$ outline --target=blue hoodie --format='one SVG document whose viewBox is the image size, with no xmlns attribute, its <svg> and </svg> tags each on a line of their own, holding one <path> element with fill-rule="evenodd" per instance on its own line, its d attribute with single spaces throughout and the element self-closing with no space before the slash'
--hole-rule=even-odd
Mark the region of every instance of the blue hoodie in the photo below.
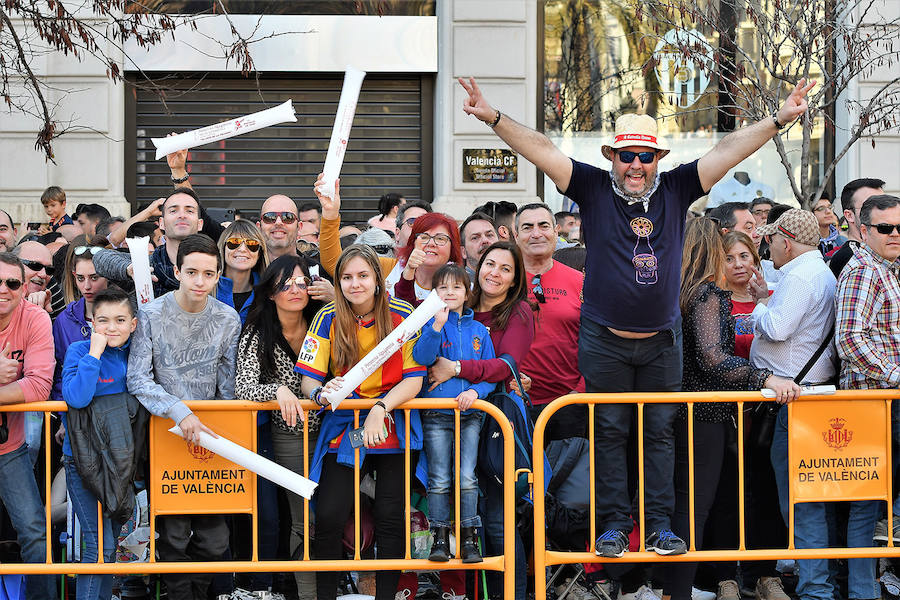
<svg viewBox="0 0 900 600">
<path fill-rule="evenodd" d="M 62 396 L 66 403 L 73 408 L 84 408 L 90 404 L 94 396 L 113 394 L 127 391 L 126 374 L 130 342 L 130 338 L 123 346 L 114 348 L 106 347 L 99 360 L 89 354 L 90 340 L 75 342 L 69 346 L 62 371 Z M 67 456 L 72 456 L 67 427 L 62 452 Z M 63 421 L 66 425 L 66 416 L 63 412 Z"/>
<path fill-rule="evenodd" d="M 78 300 L 68 304 L 53 322 L 52 329 L 55 351 L 56 366 L 50 400 L 55 401 L 63 401 L 62 388 L 62 370 L 68 348 L 72 343 L 90 339 L 93 330 L 85 318 L 85 301 L 83 297 Z"/>
<path fill-rule="evenodd" d="M 447 321 L 438 333 L 433 329 L 434 317 L 425 325 L 413 349 L 413 357 L 420 365 L 431 366 L 440 356 L 453 361 L 460 360 L 479 360 L 496 358 L 489 332 L 485 326 L 474 319 L 474 311 L 466 307 L 461 317 L 454 311 L 449 312 Z M 465 390 L 474 389 L 477 393 L 479 399 L 484 399 L 495 389 L 496 383 L 485 382 L 473 383 L 458 377 L 454 377 L 438 385 L 434 390 L 428 391 L 427 380 L 420 397 L 439 398 L 455 398 Z M 439 409 L 446 414 L 453 414 L 451 409 Z M 468 414 L 475 409 L 470 409 L 462 414 Z"/>
<path fill-rule="evenodd" d="M 255 291 L 252 291 L 242 307 L 235 307 L 233 297 L 233 280 L 223 275 L 219 277 L 216 292 L 216 299 L 235 309 L 238 313 L 242 325 L 244 324 L 249 312 L 249 309 L 254 299 Z M 252 285 L 255 287 L 258 283 L 259 275 L 255 272 L 251 272 Z"/>
</svg>

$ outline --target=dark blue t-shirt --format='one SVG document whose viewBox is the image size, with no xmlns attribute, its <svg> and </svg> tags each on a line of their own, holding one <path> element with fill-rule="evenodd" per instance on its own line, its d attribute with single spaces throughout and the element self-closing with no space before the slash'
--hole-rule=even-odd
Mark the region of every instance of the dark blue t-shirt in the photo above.
<svg viewBox="0 0 900 600">
<path fill-rule="evenodd" d="M 630 204 L 613 193 L 610 172 L 573 160 L 573 170 L 569 188 L 563 193 L 578 204 L 583 223 L 582 231 L 588 232 L 586 270 L 582 315 L 602 325 L 626 331 L 647 332 L 666 330 L 674 326 L 679 316 L 678 302 L 685 215 L 690 204 L 704 194 L 697 170 L 697 161 L 682 165 L 670 171 L 661 173 L 659 187 L 651 197 L 646 214 L 641 202 Z"/>
</svg>

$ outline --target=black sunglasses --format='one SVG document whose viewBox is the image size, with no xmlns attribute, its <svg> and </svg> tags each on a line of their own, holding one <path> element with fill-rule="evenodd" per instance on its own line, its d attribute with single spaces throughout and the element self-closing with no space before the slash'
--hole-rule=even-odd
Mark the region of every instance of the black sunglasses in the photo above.
<svg viewBox="0 0 900 600">
<path fill-rule="evenodd" d="M 20 280 L 12 278 L 6 279 L 0 279 L 0 284 L 5 284 L 7 288 L 11 291 L 17 290 L 21 287 L 23 282 Z"/>
<path fill-rule="evenodd" d="M 889 235 L 896 229 L 897 232 L 900 233 L 900 224 L 891 224 L 882 223 L 878 224 L 865 224 L 869 227 L 874 227 L 879 234 L 885 235 Z"/>
<path fill-rule="evenodd" d="M 534 276 L 531 282 L 533 287 L 532 291 L 535 297 L 539 303 L 546 303 L 546 300 L 543 289 L 541 285 L 541 275 L 539 274 Z"/>
<path fill-rule="evenodd" d="M 648 164 L 652 163 L 656 156 L 656 152 L 650 151 L 646 151 L 637 153 L 632 151 L 618 151 L 616 154 L 621 163 L 630 164 L 634 161 L 636 156 L 642 164 Z"/>
<path fill-rule="evenodd" d="M 24 265 L 29 269 L 36 272 L 43 270 L 49 276 L 53 276 L 55 271 L 53 265 L 45 265 L 37 261 L 22 259 L 20 259 L 23 265 Z"/>
</svg>

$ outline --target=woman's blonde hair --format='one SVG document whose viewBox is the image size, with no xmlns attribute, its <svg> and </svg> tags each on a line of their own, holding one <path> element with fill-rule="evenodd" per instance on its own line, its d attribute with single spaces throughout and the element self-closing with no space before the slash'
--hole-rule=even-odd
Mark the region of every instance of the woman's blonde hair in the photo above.
<svg viewBox="0 0 900 600">
<path fill-rule="evenodd" d="M 364 260 L 372 271 L 376 283 L 374 313 L 376 344 L 381 342 L 391 332 L 393 325 L 390 313 L 389 300 L 378 256 L 372 248 L 366 245 L 354 244 L 345 249 L 338 259 L 335 271 L 335 314 L 333 335 L 331 340 L 334 372 L 343 373 L 359 361 L 359 346 L 357 333 L 358 325 L 356 314 L 344 295 L 340 284 L 341 278 L 350 260 L 358 257 Z"/>
<path fill-rule="evenodd" d="M 229 237 L 242 237 L 257 240 L 260 244 L 260 249 L 258 253 L 258 259 L 251 271 L 261 274 L 267 268 L 269 261 L 265 241 L 260 230 L 252 221 L 243 219 L 235 221 L 228 225 L 220 236 L 217 245 L 222 260 L 223 274 L 227 268 L 227 263 L 225 259 L 225 243 Z"/>
<path fill-rule="evenodd" d="M 681 270 L 681 286 L 679 303 L 682 314 L 686 313 L 690 302 L 702 285 L 708 282 L 713 282 L 717 285 L 723 285 L 724 279 L 724 250 L 721 236 L 718 225 L 712 220 L 706 217 L 700 217 L 689 222 L 686 227 Z"/>
<path fill-rule="evenodd" d="M 740 243 L 746 246 L 752 256 L 754 264 L 757 268 L 761 268 L 761 260 L 755 244 L 747 234 L 741 231 L 730 231 L 722 237 L 723 245 L 723 250 L 726 255 L 736 244 Z"/>
</svg>

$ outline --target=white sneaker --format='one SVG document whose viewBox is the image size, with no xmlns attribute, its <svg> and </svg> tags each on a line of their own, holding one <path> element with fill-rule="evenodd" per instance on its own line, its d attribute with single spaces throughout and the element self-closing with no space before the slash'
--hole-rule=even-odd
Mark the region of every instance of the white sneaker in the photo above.
<svg viewBox="0 0 900 600">
<path fill-rule="evenodd" d="M 467 600 L 466 595 L 455 595 L 454 590 L 449 591 L 451 592 L 444 592 L 442 595 L 442 600 Z"/>
<path fill-rule="evenodd" d="M 717 594 L 713 592 L 708 591 L 699 589 L 695 587 L 692 587 L 692 600 L 716 600 Z"/>
<path fill-rule="evenodd" d="M 661 600 L 661 596 L 657 595 L 653 590 L 645 585 L 643 585 L 633 593 L 624 594 L 620 593 L 619 600 Z"/>
</svg>

